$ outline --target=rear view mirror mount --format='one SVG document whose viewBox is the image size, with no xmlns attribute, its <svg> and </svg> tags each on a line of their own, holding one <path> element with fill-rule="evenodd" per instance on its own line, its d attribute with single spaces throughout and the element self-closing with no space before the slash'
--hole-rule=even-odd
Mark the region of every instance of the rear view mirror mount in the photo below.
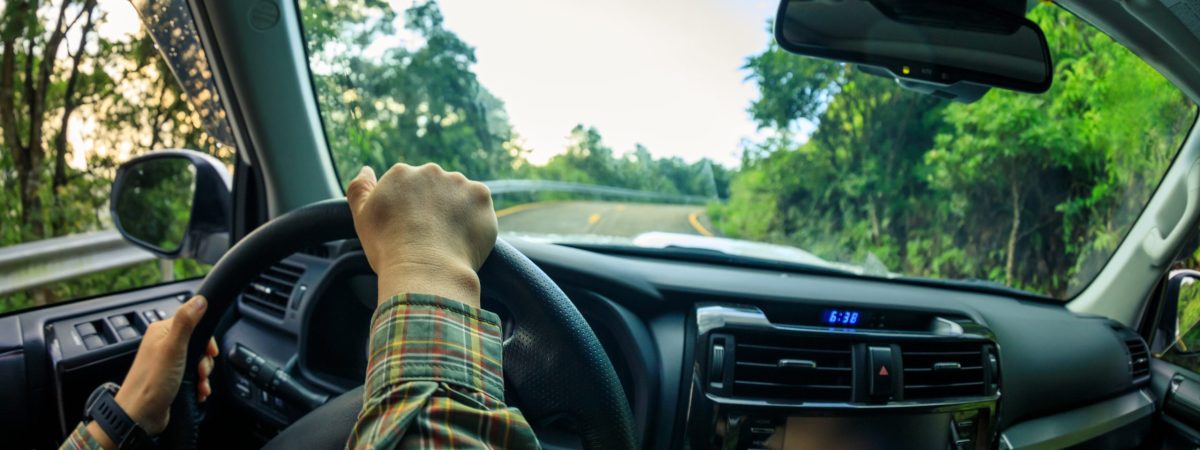
<svg viewBox="0 0 1200 450">
<path fill-rule="evenodd" d="M 865 73 L 895 79 L 903 88 L 962 102 L 971 102 L 980 98 L 992 87 L 1031 93 L 1045 92 L 1051 84 L 1053 68 L 1045 36 L 1040 27 L 1020 14 L 1024 10 L 1025 0 L 994 0 L 974 2 L 895 0 L 782 0 L 775 25 L 775 37 L 781 48 L 795 54 L 832 60 L 855 65 Z"/>
</svg>

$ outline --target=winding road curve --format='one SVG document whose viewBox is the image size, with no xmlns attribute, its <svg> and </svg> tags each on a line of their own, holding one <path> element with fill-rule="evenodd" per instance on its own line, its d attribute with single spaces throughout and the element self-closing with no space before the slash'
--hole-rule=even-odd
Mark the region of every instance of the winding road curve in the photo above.
<svg viewBox="0 0 1200 450">
<path fill-rule="evenodd" d="M 645 232 L 656 231 L 711 236 L 716 234 L 701 205 L 690 205 L 591 201 L 562 201 L 523 204 L 496 211 L 501 230 L 535 234 L 560 234 L 564 235 L 585 234 L 631 238 Z"/>
</svg>

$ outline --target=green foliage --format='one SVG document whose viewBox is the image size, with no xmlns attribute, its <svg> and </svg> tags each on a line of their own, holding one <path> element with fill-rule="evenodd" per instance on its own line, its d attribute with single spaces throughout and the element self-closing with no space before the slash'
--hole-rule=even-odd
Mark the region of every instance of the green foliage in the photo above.
<svg viewBox="0 0 1200 450">
<path fill-rule="evenodd" d="M 656 159 L 641 145 L 622 156 L 606 145 L 597 129 L 578 125 L 571 131 L 569 148 L 542 167 L 529 164 L 508 119 L 503 103 L 479 83 L 471 67 L 475 63 L 474 49 L 444 27 L 443 18 L 435 1 L 419 2 L 403 13 L 403 28 L 391 26 L 397 16 L 386 3 L 369 1 L 349 2 L 325 2 L 310 0 L 302 5 L 308 46 L 314 62 L 314 78 L 327 134 L 340 179 L 347 184 L 363 165 L 370 165 L 380 174 L 395 162 L 417 164 L 432 162 L 479 180 L 514 178 L 568 181 L 665 193 L 720 197 L 727 195 L 729 170 L 707 159 L 690 164 L 679 158 Z M 530 200 L 564 198 L 561 194 L 515 195 L 498 200 L 498 205 Z M 402 42 L 383 51 L 372 48 L 370 44 L 381 40 Z"/>
<path fill-rule="evenodd" d="M 362 165 L 371 165 L 381 173 L 393 162 L 436 161 L 448 170 L 460 171 L 477 178 L 492 179 L 511 172 L 520 150 L 505 145 L 512 135 L 501 103 L 480 85 L 470 67 L 475 61 L 474 50 L 443 26 L 443 18 L 435 2 L 418 4 L 405 12 L 403 34 L 391 27 L 394 16 L 387 4 L 372 2 L 339 2 L 304 5 L 305 25 L 314 29 L 307 34 L 310 52 L 318 63 L 314 67 L 319 101 L 341 179 L 348 182 Z M 409 42 L 378 51 L 368 43 L 387 38 L 405 39 Z"/>
<path fill-rule="evenodd" d="M 747 80 L 757 84 L 760 99 L 752 104 L 748 111 L 761 128 L 772 128 L 780 130 L 788 130 L 799 120 L 815 121 L 828 103 L 830 96 L 837 93 L 840 87 L 847 79 L 846 68 L 839 64 L 796 57 L 784 51 L 773 40 L 768 51 L 749 57 L 743 69 L 750 71 Z M 771 33 L 772 26 L 767 26 L 767 34 Z"/>
<path fill-rule="evenodd" d="M 232 150 L 222 147 L 206 132 L 202 118 L 196 114 L 148 35 L 140 28 L 125 33 L 98 33 L 98 27 L 107 23 L 114 8 L 134 8 L 126 2 L 97 2 L 93 0 L 56 0 L 39 2 L 17 1 L 4 2 L 0 25 L 0 81 L 0 99 L 0 223 L 0 247 L 109 228 L 108 197 L 116 166 L 129 157 L 160 148 L 189 148 L 208 152 L 230 162 Z M 147 263 L 0 296 L 0 312 L 159 283 L 162 273 L 157 263 Z M 180 259 L 169 270 L 173 278 L 189 278 L 207 273 L 207 266 Z M 70 163 L 78 158 L 83 164 Z"/>
<path fill-rule="evenodd" d="M 1054 87 L 1042 96 L 994 90 L 974 104 L 943 104 L 902 91 L 890 82 L 822 61 L 790 56 L 776 47 L 750 58 L 747 65 L 764 96 L 749 109 L 762 128 L 781 130 L 779 137 L 747 152 L 742 170 L 734 179 L 728 204 L 712 209 L 712 218 L 727 235 L 796 245 L 828 259 L 863 264 L 879 261 L 892 272 L 929 277 L 989 280 L 1061 298 L 1069 298 L 1089 283 L 1124 236 L 1171 161 L 1195 116 L 1195 106 L 1139 58 L 1063 9 L 1042 6 L 1030 16 L 1046 30 L 1056 63 Z M 789 141 L 787 132 L 799 119 L 817 122 L 819 128 L 802 145 Z"/>
<path fill-rule="evenodd" d="M 1093 277 L 1118 245 L 1157 184 L 1194 119 L 1195 106 L 1141 60 L 1082 21 L 1056 7 L 1040 6 L 1031 15 L 1047 32 L 1056 63 L 1054 88 L 1038 96 L 994 90 L 975 104 L 952 104 L 899 89 L 894 82 L 826 61 L 793 56 L 773 45 L 743 65 L 761 95 L 747 110 L 767 138 L 746 148 L 740 168 L 732 170 L 707 159 L 689 163 L 680 158 L 654 158 L 648 148 L 612 149 L 596 128 L 580 124 L 570 131 L 568 148 L 542 165 L 532 165 L 508 119 L 503 102 L 481 85 L 474 72 L 475 50 L 447 28 L 435 0 L 398 12 L 381 0 L 335 1 L 305 0 L 300 8 L 322 117 L 340 180 L 347 183 L 362 164 L 383 172 L 390 164 L 434 162 L 475 179 L 540 179 L 566 181 L 709 198 L 708 218 L 729 237 L 794 245 L 827 259 L 862 265 L 868 272 L 993 281 L 1066 299 Z M 108 190 L 115 167 L 129 154 L 165 147 L 196 148 L 231 157 L 209 136 L 145 33 L 117 39 L 99 36 L 91 27 L 107 20 L 104 10 L 91 0 L 61 0 L 41 3 L 6 2 L 0 24 L 1 56 L 16 87 L 46 69 L 53 73 L 31 89 L 0 89 L 0 138 L 0 246 L 106 228 Z M 147 263 L 0 297 L 0 312 L 155 283 L 162 277 L 157 263 Z M 97 131 L 85 135 L 89 149 L 75 149 L 64 117 L 87 117 Z M 499 196 L 495 206 L 572 198 L 568 194 L 545 192 Z M 62 7 L 77 28 L 59 51 L 49 47 L 66 28 L 44 23 Z M 174 278 L 203 275 L 208 268 L 193 261 L 173 261 Z M 76 151 L 84 151 L 85 168 L 65 164 Z M 165 222 L 151 235 L 179 234 L 178 227 Z M 162 218 L 182 214 L 186 208 L 175 204 Z M 39 109 L 21 106 L 42 98 Z M 41 64 L 48 54 L 55 64 Z"/>
<path fill-rule="evenodd" d="M 190 218 L 195 185 L 195 172 L 188 161 L 180 159 L 156 159 L 143 162 L 128 171 L 116 201 L 116 219 L 121 220 L 121 225 L 125 234 L 145 243 L 155 246 L 167 252 L 176 251 L 183 242 Z"/>
</svg>

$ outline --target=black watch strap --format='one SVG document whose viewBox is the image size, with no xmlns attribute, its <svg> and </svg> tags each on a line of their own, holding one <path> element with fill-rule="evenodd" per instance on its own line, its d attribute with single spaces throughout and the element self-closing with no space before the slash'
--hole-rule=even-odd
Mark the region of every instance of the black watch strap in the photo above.
<svg viewBox="0 0 1200 450">
<path fill-rule="evenodd" d="M 153 448 L 151 439 L 143 429 L 133 420 L 126 413 L 115 401 L 115 395 L 119 386 L 114 383 L 108 382 L 97 388 L 89 398 L 86 412 L 86 416 L 95 422 L 121 450 L 144 450 Z"/>
</svg>

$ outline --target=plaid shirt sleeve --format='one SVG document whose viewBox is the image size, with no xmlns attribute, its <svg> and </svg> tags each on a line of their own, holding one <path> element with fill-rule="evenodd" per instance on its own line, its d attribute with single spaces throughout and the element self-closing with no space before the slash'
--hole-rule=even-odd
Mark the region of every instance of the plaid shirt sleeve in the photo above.
<svg viewBox="0 0 1200 450">
<path fill-rule="evenodd" d="M 374 312 L 363 407 L 347 444 L 347 449 L 444 449 L 467 448 L 536 449 L 539 445 L 529 425 L 519 411 L 504 404 L 503 392 L 501 331 L 499 318 L 496 314 L 437 296 L 405 293 L 387 300 Z"/>
<path fill-rule="evenodd" d="M 89 433 L 85 424 L 80 423 L 66 441 L 60 446 L 60 450 L 103 450 L 103 448 L 95 438 Z"/>
</svg>

